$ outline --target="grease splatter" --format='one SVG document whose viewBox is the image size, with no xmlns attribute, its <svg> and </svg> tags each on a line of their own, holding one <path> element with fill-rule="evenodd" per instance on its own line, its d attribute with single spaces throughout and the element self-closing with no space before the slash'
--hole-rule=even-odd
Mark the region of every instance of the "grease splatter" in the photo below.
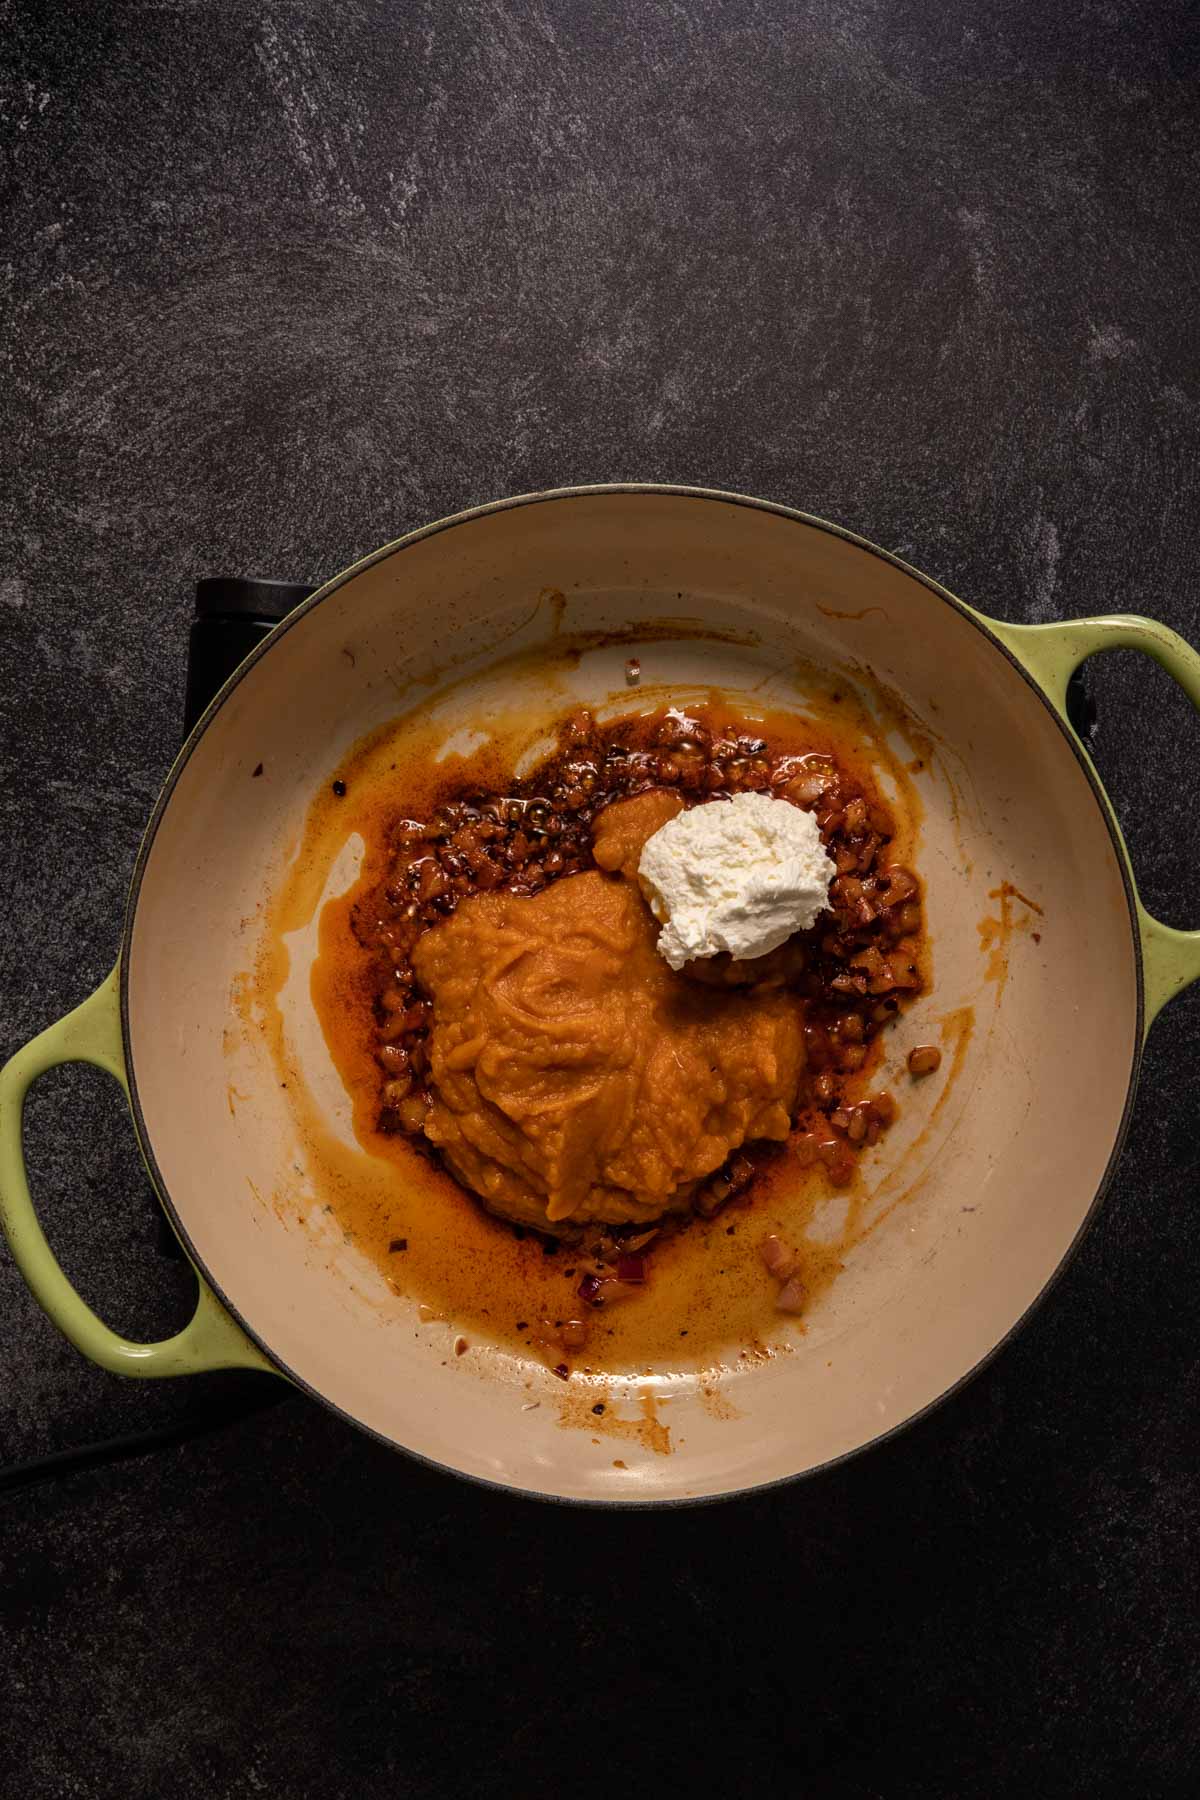
<svg viewBox="0 0 1200 1800">
<path fill-rule="evenodd" d="M 638 1396 L 639 1416 L 626 1416 L 616 1410 L 616 1404 L 606 1392 L 604 1400 L 605 1412 L 600 1416 L 594 1412 L 596 1389 L 589 1388 L 579 1394 L 564 1396 L 559 1402 L 559 1426 L 565 1429 L 586 1429 L 590 1433 L 601 1432 L 605 1437 L 635 1442 L 644 1449 L 659 1455 L 671 1455 L 673 1451 L 670 1429 L 658 1416 L 659 1400 L 653 1391 L 645 1388 Z"/>
<path fill-rule="evenodd" d="M 989 891 L 988 898 L 998 902 L 998 916 L 986 915 L 977 923 L 981 954 L 988 957 L 984 980 L 995 983 L 1001 991 L 1008 980 L 1011 943 L 1016 933 L 1030 933 L 1034 916 L 1044 918 L 1044 909 L 1008 881 L 1003 879 L 998 887 Z M 1015 910 L 1014 902 L 1025 911 Z"/>
<path fill-rule="evenodd" d="M 816 610 L 826 618 L 851 621 L 860 621 L 874 614 L 886 620 L 889 616 L 884 608 L 878 605 L 870 605 L 858 610 L 842 610 L 816 602 Z"/>
</svg>

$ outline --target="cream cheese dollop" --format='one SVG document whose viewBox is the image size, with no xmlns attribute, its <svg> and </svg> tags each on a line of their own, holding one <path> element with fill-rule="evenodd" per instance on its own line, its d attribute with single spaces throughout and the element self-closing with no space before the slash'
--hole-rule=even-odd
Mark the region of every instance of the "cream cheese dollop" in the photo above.
<svg viewBox="0 0 1200 1800">
<path fill-rule="evenodd" d="M 655 917 L 663 924 L 656 948 L 674 970 L 690 961 L 727 952 L 738 960 L 751 960 L 773 951 L 795 932 L 809 929 L 828 904 L 828 891 L 837 869 L 824 850 L 814 815 L 782 800 L 753 792 L 694 806 L 668 821 L 645 842 L 638 866 L 639 879 Z"/>
</svg>

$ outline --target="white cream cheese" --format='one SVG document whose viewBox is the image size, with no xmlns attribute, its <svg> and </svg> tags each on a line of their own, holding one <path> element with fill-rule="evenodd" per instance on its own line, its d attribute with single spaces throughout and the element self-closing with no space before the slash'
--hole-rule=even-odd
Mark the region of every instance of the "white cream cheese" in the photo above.
<svg viewBox="0 0 1200 1800">
<path fill-rule="evenodd" d="M 639 875 L 653 912 L 663 925 L 657 948 L 674 970 L 690 961 L 726 952 L 736 959 L 753 959 L 774 950 L 796 931 L 810 928 L 827 904 L 828 890 L 837 870 L 824 850 L 814 815 L 787 802 L 755 792 L 700 804 L 671 819 L 647 840 L 639 861 Z"/>
</svg>

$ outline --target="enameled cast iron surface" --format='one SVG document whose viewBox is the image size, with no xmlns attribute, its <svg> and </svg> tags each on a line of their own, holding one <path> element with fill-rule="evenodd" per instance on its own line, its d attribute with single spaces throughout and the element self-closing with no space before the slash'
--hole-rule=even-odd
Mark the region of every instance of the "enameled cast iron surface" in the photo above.
<svg viewBox="0 0 1200 1800">
<path fill-rule="evenodd" d="M 969 1374 L 1020 1320 L 1070 1252 L 1119 1147 L 1140 1045 L 1139 969 L 1133 891 L 1093 775 L 1043 695 L 973 614 L 909 569 L 845 534 L 781 508 L 688 490 L 572 490 L 461 515 L 386 549 L 329 585 L 267 642 L 200 722 L 158 807 L 135 875 L 123 958 L 126 1048 L 139 1136 L 169 1211 L 198 1266 L 273 1363 L 361 1425 L 412 1452 L 475 1477 L 567 1499 L 637 1503 L 705 1498 L 787 1478 L 850 1453 L 909 1420 Z M 635 1416 L 647 1395 L 672 1438 L 670 1454 L 634 1443 L 620 1450 L 563 1421 L 561 1384 L 506 1354 L 447 1360 L 445 1327 L 421 1331 L 366 1267 L 296 1216 L 314 1211 L 293 1122 L 268 1060 L 230 1030 L 230 1001 L 251 963 L 265 903 L 293 854 L 310 797 L 339 757 L 364 733 L 452 682 L 494 705 L 536 700 L 538 684 L 513 658 L 554 654 L 573 633 L 632 632 L 631 640 L 582 655 L 570 691 L 594 703 L 624 692 L 623 661 L 636 648 L 648 682 L 701 683 L 802 706 L 805 664 L 891 689 L 930 734 L 938 752 L 919 780 L 926 816 L 919 864 L 926 879 L 936 978 L 913 1028 L 971 1013 L 974 1028 L 938 1112 L 932 1089 L 909 1102 L 902 1133 L 875 1162 L 880 1204 L 905 1197 L 856 1255 L 790 1355 L 724 1374 L 716 1407 L 687 1366 L 657 1369 L 616 1393 L 614 1410 Z M 1038 931 L 1015 934 L 996 959 L 997 890 L 1006 881 L 1042 908 Z M 297 1004 L 287 1014 L 296 1052 L 319 1087 L 323 1050 L 310 1013 Z"/>
</svg>

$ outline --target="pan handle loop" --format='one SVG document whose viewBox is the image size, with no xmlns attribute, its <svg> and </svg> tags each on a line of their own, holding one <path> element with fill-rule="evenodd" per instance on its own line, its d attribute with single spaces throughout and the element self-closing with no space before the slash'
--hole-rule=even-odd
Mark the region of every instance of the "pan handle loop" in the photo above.
<svg viewBox="0 0 1200 1800">
<path fill-rule="evenodd" d="M 76 1348 L 100 1367 L 125 1376 L 162 1377 L 239 1367 L 277 1372 L 216 1299 L 200 1275 L 197 1305 L 191 1321 L 175 1336 L 150 1344 L 126 1339 L 106 1326 L 76 1292 L 56 1259 L 36 1217 L 25 1169 L 22 1136 L 23 1109 L 28 1089 L 39 1076 L 61 1063 L 81 1061 L 93 1064 L 113 1076 L 129 1096 L 122 1040 L 118 965 L 96 991 L 77 1008 L 32 1040 L 0 1070 L 0 1223 L 15 1260 L 36 1300 Z"/>
<path fill-rule="evenodd" d="M 1137 615 L 1110 615 L 1043 625 L 1021 625 L 989 620 L 989 626 L 1047 695 L 1078 742 L 1066 712 L 1067 686 L 1077 667 L 1092 654 L 1128 647 L 1154 658 L 1180 686 L 1200 712 L 1200 653 L 1166 625 Z M 1163 924 L 1149 913 L 1138 898 L 1137 908 L 1144 986 L 1145 1030 L 1167 1002 L 1200 977 L 1200 931 L 1181 931 Z M 1120 843 L 1124 841 L 1107 795 L 1104 801 Z"/>
</svg>

